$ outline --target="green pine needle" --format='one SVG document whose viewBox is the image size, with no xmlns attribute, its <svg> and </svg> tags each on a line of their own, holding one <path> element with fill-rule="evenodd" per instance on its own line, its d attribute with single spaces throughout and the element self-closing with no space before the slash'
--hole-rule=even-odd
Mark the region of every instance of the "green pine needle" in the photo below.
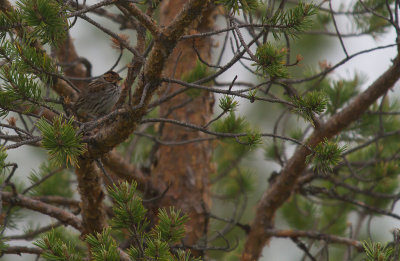
<svg viewBox="0 0 400 261">
<path fill-rule="evenodd" d="M 353 23 L 360 31 L 370 33 L 374 37 L 381 35 L 386 32 L 391 25 L 391 23 L 385 19 L 380 18 L 383 17 L 389 17 L 390 13 L 387 7 L 387 5 L 393 4 L 393 0 L 385 2 L 386 1 L 372 0 L 371 0 L 361 2 L 357 1 L 355 3 L 352 11 L 356 14 L 352 17 L 354 22 Z M 374 10 L 374 13 L 363 13 L 367 8 L 370 10 Z M 381 17 L 374 15 L 379 13 Z"/>
<path fill-rule="evenodd" d="M 147 260 L 168 261 L 169 261 L 173 260 L 170 253 L 169 248 L 170 250 L 168 243 L 157 239 L 149 241 L 147 247 L 144 252 L 146 256 L 148 259 Z"/>
<path fill-rule="evenodd" d="M 181 79 L 186 82 L 191 83 L 195 82 L 201 79 L 205 78 L 210 75 L 213 74 L 213 70 L 212 70 L 206 65 L 199 60 L 196 61 L 196 66 L 190 71 L 182 75 Z M 194 98 L 199 97 L 204 91 L 205 90 L 195 88 L 191 88 L 185 92 L 189 97 Z M 203 84 L 206 86 L 211 84 L 211 80 L 210 82 Z"/>
<path fill-rule="evenodd" d="M 353 79 L 347 80 L 343 80 L 335 81 L 323 88 L 323 92 L 324 91 L 329 100 L 327 107 L 327 111 L 331 114 L 333 114 L 345 104 L 352 98 L 359 93 L 359 88 L 363 83 L 363 78 L 356 74 Z"/>
<path fill-rule="evenodd" d="M 318 114 L 324 112 L 327 106 L 328 102 L 328 100 L 325 94 L 325 93 L 318 91 L 311 91 L 313 92 L 309 92 L 303 96 L 295 96 L 291 97 L 291 99 L 292 103 L 297 107 L 293 110 L 299 114 L 308 121 L 313 124 L 314 124 L 314 114 Z"/>
<path fill-rule="evenodd" d="M 169 244 L 179 242 L 184 236 L 185 232 L 184 225 L 188 219 L 187 215 L 182 215 L 180 211 L 173 208 L 168 210 L 160 209 L 158 215 L 158 224 L 153 227 L 150 232 L 146 232 L 149 224 L 145 216 L 147 211 L 142 204 L 142 200 L 137 194 L 136 188 L 137 186 L 136 182 L 129 183 L 125 182 L 116 185 L 114 183 L 113 187 L 109 187 L 109 196 L 113 199 L 114 203 L 113 209 L 114 213 L 112 229 L 128 229 L 132 237 L 137 238 L 137 243 L 128 250 L 128 254 L 135 260 L 175 260 L 171 253 Z M 105 236 L 100 237 L 100 235 L 88 237 L 88 243 L 94 246 L 101 246 L 98 242 L 102 238 L 109 235 L 109 231 L 104 231 Z M 103 249 L 107 249 L 107 245 L 103 244 Z M 109 238 L 109 246 L 113 247 Z M 111 259 L 102 259 L 105 260 L 113 260 Z"/>
<path fill-rule="evenodd" d="M 158 214 L 159 222 L 154 228 L 153 231 L 154 234 L 159 236 L 161 240 L 169 243 L 173 243 L 177 242 L 183 238 L 185 233 L 184 224 L 188 221 L 188 216 L 182 215 L 180 210 L 175 210 L 172 206 L 168 212 L 164 209 L 160 209 Z"/>
<path fill-rule="evenodd" d="M 0 111 L 0 116 L 6 116 L 12 108 L 23 106 L 28 111 L 37 105 L 41 99 L 41 88 L 35 76 L 26 71 L 26 65 L 22 65 L 21 60 L 16 55 L 14 46 L 7 42 L 5 42 L 3 46 L 5 48 L 0 48 L 0 58 L 9 59 L 13 59 L 13 63 L 5 65 L 0 69 L 0 77 L 2 81 L 0 88 L 0 104 L 2 105 Z M 27 103 L 28 100 L 31 103 Z"/>
<path fill-rule="evenodd" d="M 7 63 L 0 68 L 0 77 L 2 81 L 0 88 L 0 104 L 2 105 L 0 111 L 0 116 L 6 116 L 9 110 L 16 108 L 20 109 L 21 106 L 28 111 L 39 105 L 41 101 L 41 82 L 51 83 L 51 75 L 57 74 L 58 70 L 54 62 L 43 52 L 39 52 L 28 43 L 23 45 L 22 46 L 19 42 L 3 41 L 0 46 L 0 57 L 9 63 Z"/>
<path fill-rule="evenodd" d="M 375 243 L 370 240 L 368 241 L 364 241 L 363 243 L 363 247 L 367 256 L 367 261 L 387 261 L 392 260 L 391 257 L 393 253 L 394 249 L 386 244 L 384 244 L 377 242 Z"/>
<path fill-rule="evenodd" d="M 21 0 L 16 4 L 20 9 L 23 21 L 29 26 L 33 28 L 32 36 L 41 40 L 43 44 L 49 43 L 55 46 L 59 45 L 66 37 L 66 30 L 68 26 L 66 14 L 66 10 L 64 10 L 61 2 L 54 0 Z"/>
<path fill-rule="evenodd" d="M 2 250 L 4 250 L 8 248 L 9 246 L 3 238 L 2 234 L 1 236 L 0 234 L 0 252 L 1 254 Z M 0 230 L 2 231 L 4 227 L 2 226 L 0 226 Z"/>
<path fill-rule="evenodd" d="M 235 113 L 232 110 L 227 117 L 222 120 L 217 121 L 214 125 L 215 131 L 225 133 L 237 133 L 245 131 L 249 125 L 245 120 L 244 118 L 239 116 L 237 117 Z"/>
<path fill-rule="evenodd" d="M 26 74 L 22 71 L 18 71 L 14 63 L 11 67 L 5 67 L 0 70 L 0 75 L 5 81 L 2 86 L 1 91 L 1 95 L 7 95 L 9 101 L 22 103 L 23 101 L 28 100 L 34 102 L 38 102 L 41 98 L 41 91 L 40 86 L 36 80 L 35 77 L 29 74 Z"/>
<path fill-rule="evenodd" d="M 240 140 L 249 146 L 250 149 L 253 149 L 259 145 L 262 144 L 262 137 L 260 133 L 258 131 L 254 130 L 250 130 L 247 135 L 247 136 L 241 138 Z"/>
<path fill-rule="evenodd" d="M 138 248 L 133 245 L 131 245 L 131 246 L 128 250 L 127 252 L 130 257 L 134 260 L 140 260 L 141 256 L 141 252 Z"/>
<path fill-rule="evenodd" d="M 182 80 L 186 82 L 191 83 L 206 77 L 209 75 L 209 71 L 208 66 L 197 60 L 196 62 L 196 66 L 190 71 L 184 74 L 181 78 Z"/>
<path fill-rule="evenodd" d="M 48 80 L 48 74 L 57 74 L 58 72 L 57 66 L 53 59 L 49 58 L 44 51 L 39 51 L 31 45 L 32 38 L 26 38 L 24 44 L 21 44 L 17 42 L 4 41 L 1 45 L 0 50 L 0 57 L 1 57 L 8 61 L 12 60 L 11 67 L 13 73 L 14 70 L 20 72 L 34 74 L 38 76 L 43 80 Z"/>
<path fill-rule="evenodd" d="M 236 199 L 244 194 L 250 193 L 254 191 L 254 178 L 251 173 L 245 170 L 238 169 L 230 173 L 228 177 L 226 177 L 218 190 L 224 197 L 231 199 Z"/>
<path fill-rule="evenodd" d="M 255 56 L 257 57 L 257 61 L 255 65 L 257 66 L 256 71 L 264 74 L 268 74 L 272 78 L 288 78 L 289 74 L 286 66 L 285 65 L 285 59 L 287 52 L 287 48 L 277 48 L 270 43 L 268 42 L 258 47 Z"/>
<path fill-rule="evenodd" d="M 256 89 L 252 90 L 249 90 L 248 93 L 250 103 L 254 103 L 254 102 L 257 97 L 256 95 L 258 90 Z"/>
<path fill-rule="evenodd" d="M 130 184 L 127 182 L 120 183 L 118 186 L 114 184 L 113 187 L 108 187 L 109 195 L 115 202 L 113 207 L 114 215 L 112 220 L 114 228 L 124 228 L 128 229 L 133 233 L 140 233 L 146 229 L 148 222 L 145 217 L 147 211 L 144 207 L 142 203 L 142 199 L 136 194 L 136 188 L 137 184 L 134 181 Z"/>
<path fill-rule="evenodd" d="M 189 250 L 186 252 L 182 250 L 177 250 L 177 257 L 176 261 L 202 261 L 200 260 L 202 259 L 198 258 L 191 257 L 191 251 Z"/>
<path fill-rule="evenodd" d="M 277 29 L 272 30 L 273 35 L 276 40 L 279 40 L 281 34 L 285 33 L 292 37 L 296 37 L 299 33 L 303 32 L 311 26 L 312 22 L 311 16 L 315 15 L 317 12 L 317 8 L 312 4 L 300 2 L 297 6 L 291 9 L 287 10 L 281 10 L 275 13 L 275 15 L 271 18 L 265 18 L 263 22 Z"/>
<path fill-rule="evenodd" d="M 20 27 L 22 22 L 21 17 L 18 12 L 10 12 L 2 10 L 2 12 L 0 12 L 0 42 L 4 40 L 8 32 L 17 27 Z"/>
<path fill-rule="evenodd" d="M 73 190 L 70 185 L 71 181 L 70 173 L 59 167 L 55 165 L 50 162 L 45 162 L 40 165 L 38 170 L 33 170 L 30 174 L 28 178 L 31 184 L 37 184 L 32 190 L 31 189 L 29 194 L 35 196 L 51 196 L 51 195 L 64 197 L 69 198 L 73 196 Z"/>
<path fill-rule="evenodd" d="M 6 161 L 5 161 L 8 155 L 4 147 L 0 147 L 0 173 L 3 173 L 5 170 L 6 165 Z"/>
<path fill-rule="evenodd" d="M 44 250 L 44 252 L 40 255 L 44 258 L 48 260 L 67 261 L 79 261 L 83 260 L 83 259 L 76 250 L 75 246 L 71 245 L 69 242 L 67 243 L 62 239 L 60 238 L 58 233 L 54 229 L 44 235 L 41 239 L 38 240 L 33 244 Z"/>
<path fill-rule="evenodd" d="M 219 99 L 219 107 L 225 112 L 235 111 L 239 104 L 237 101 L 235 101 L 233 97 L 228 95 L 225 95 Z"/>
<path fill-rule="evenodd" d="M 115 261 L 120 260 L 120 254 L 117 242 L 112 236 L 112 232 L 117 232 L 117 228 L 127 229 L 132 233 L 130 237 L 135 238 L 135 242 L 126 253 L 134 260 L 154 260 L 177 261 L 193 261 L 200 260 L 190 257 L 190 251 L 171 251 L 171 244 L 179 242 L 184 237 L 185 231 L 184 226 L 188 219 L 187 215 L 183 215 L 180 211 L 173 208 L 166 210 L 159 210 L 158 219 L 158 224 L 150 230 L 145 228 L 142 224 L 148 224 L 145 217 L 146 211 L 141 202 L 141 198 L 136 194 L 136 182 L 131 183 L 123 182 L 108 189 L 114 205 L 113 210 L 115 216 L 113 220 L 119 219 L 117 226 L 105 227 L 102 232 L 88 235 L 85 240 L 90 247 L 91 257 L 93 261 L 101 261 L 108 260 Z M 44 250 L 42 257 L 48 260 L 64 260 L 74 261 L 83 260 L 69 241 L 72 239 L 64 238 L 60 235 L 58 228 L 46 234 L 40 239 L 35 242 L 35 245 Z"/>
<path fill-rule="evenodd" d="M 303 130 L 299 128 L 296 128 L 289 131 L 289 137 L 296 140 L 301 140 L 303 138 L 304 132 Z"/>
<path fill-rule="evenodd" d="M 77 136 L 77 129 L 73 125 L 73 116 L 69 121 L 64 120 L 62 113 L 60 116 L 54 118 L 52 124 L 48 123 L 43 117 L 38 121 L 36 125 L 43 135 L 42 146 L 47 149 L 51 159 L 54 160 L 57 165 L 67 165 L 77 166 L 77 157 L 85 152 L 86 149 L 84 144 L 82 142 L 82 133 Z"/>
<path fill-rule="evenodd" d="M 342 154 L 345 150 L 345 146 L 341 147 L 335 142 L 330 141 L 325 137 L 324 141 L 319 143 L 314 149 L 314 153 L 309 155 L 306 160 L 307 164 L 312 162 L 313 166 L 313 170 L 325 174 L 332 171 L 333 167 L 340 163 Z"/>
<path fill-rule="evenodd" d="M 93 260 L 98 261 L 106 261 L 104 260 L 116 261 L 120 260 L 118 248 L 117 244 L 110 234 L 112 228 L 108 227 L 103 229 L 102 233 L 97 233 L 94 235 L 89 235 L 86 237 L 86 241 L 90 246 L 91 251 Z"/>
</svg>

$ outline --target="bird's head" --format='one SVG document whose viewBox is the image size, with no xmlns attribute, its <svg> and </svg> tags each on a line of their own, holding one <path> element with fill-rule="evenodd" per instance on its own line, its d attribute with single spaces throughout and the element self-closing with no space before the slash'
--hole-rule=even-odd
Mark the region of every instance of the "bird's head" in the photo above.
<svg viewBox="0 0 400 261">
<path fill-rule="evenodd" d="M 117 83 L 121 80 L 123 79 L 119 76 L 119 74 L 113 71 L 110 71 L 106 72 L 103 76 L 104 80 L 106 80 L 108 82 L 116 84 Z"/>
</svg>

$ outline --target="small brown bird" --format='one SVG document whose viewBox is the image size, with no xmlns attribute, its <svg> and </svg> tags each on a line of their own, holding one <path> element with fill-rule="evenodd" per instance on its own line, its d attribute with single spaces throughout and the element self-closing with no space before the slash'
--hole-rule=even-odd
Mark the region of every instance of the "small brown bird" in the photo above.
<svg viewBox="0 0 400 261">
<path fill-rule="evenodd" d="M 118 100 L 120 96 L 121 91 L 121 87 L 117 83 L 122 79 L 119 74 L 113 71 L 108 71 L 103 75 L 99 78 L 89 83 L 87 87 L 81 92 L 77 101 L 73 106 L 73 110 L 77 113 L 78 116 L 83 117 L 97 118 L 106 114 L 109 113 Z"/>
</svg>

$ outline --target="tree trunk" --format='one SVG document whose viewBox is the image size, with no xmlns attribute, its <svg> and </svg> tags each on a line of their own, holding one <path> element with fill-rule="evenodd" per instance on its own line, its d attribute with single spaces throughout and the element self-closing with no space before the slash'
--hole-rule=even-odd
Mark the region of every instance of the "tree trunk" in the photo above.
<svg viewBox="0 0 400 261">
<path fill-rule="evenodd" d="M 203 236 L 207 233 L 208 222 L 207 213 L 210 207 L 209 176 L 213 169 L 212 160 L 212 147 L 210 142 L 197 142 L 176 146 L 157 145 L 154 162 L 151 171 L 152 183 L 160 191 L 168 190 L 165 195 L 152 205 L 152 209 L 154 216 L 157 212 L 157 207 L 165 207 L 174 206 L 189 215 L 190 219 L 186 226 L 187 232 L 184 244 L 194 245 Z M 187 102 L 192 98 L 184 93 L 162 104 L 159 116 L 203 126 L 210 120 L 213 114 L 214 96 L 208 92 L 202 92 L 199 96 L 195 97 L 192 102 Z M 202 59 L 208 62 L 211 60 L 211 51 L 212 43 L 210 38 L 202 38 L 195 41 L 191 40 L 181 41 L 174 50 L 168 61 L 164 72 L 164 76 L 178 79 L 195 68 L 198 58 L 193 46 L 194 43 Z M 159 126 L 160 140 L 171 141 L 181 141 L 204 137 L 204 133 L 189 130 L 169 124 Z M 174 18 L 187 0 L 171 0 L 161 2 L 160 23 L 165 26 Z M 194 21 L 190 33 L 195 33 L 212 30 L 214 24 L 212 10 L 205 10 L 202 16 L 198 21 Z M 183 87 L 173 84 L 165 84 L 159 93 L 160 98 Z M 195 255 L 202 255 L 200 251 Z"/>
</svg>

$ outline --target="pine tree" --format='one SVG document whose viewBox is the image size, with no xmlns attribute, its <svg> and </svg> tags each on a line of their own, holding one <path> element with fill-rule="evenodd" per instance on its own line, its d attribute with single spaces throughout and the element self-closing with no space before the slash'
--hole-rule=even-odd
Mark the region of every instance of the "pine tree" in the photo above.
<svg viewBox="0 0 400 261">
<path fill-rule="evenodd" d="M 332 1 L 240 0 L 184 0 L 156 1 L 105 0 L 89 5 L 85 1 L 37 0 L 0 1 L 0 185 L 0 254 L 11 259 L 15 254 L 34 255 L 43 260 L 259 260 L 267 243 L 275 238 L 286 238 L 304 253 L 298 260 L 398 260 L 400 246 L 399 233 L 394 229 L 392 241 L 382 242 L 364 231 L 371 231 L 371 219 L 384 216 L 400 219 L 394 208 L 398 199 L 399 107 L 396 96 L 391 91 L 400 76 L 400 56 L 396 55 L 387 69 L 370 84 L 365 84 L 365 77 L 355 70 L 347 79 L 334 74 L 336 69 L 363 55 L 367 56 L 386 48 L 399 51 L 399 2 L 392 0 L 367 0 L 348 3 L 335 9 Z M 78 26 L 78 21 L 99 29 L 111 48 L 118 52 L 118 59 L 107 64 L 107 71 L 117 71 L 123 76 L 121 96 L 111 112 L 96 118 L 77 115 L 74 104 L 89 82 L 100 77 L 92 74 L 93 62 L 83 56 L 71 36 L 71 30 Z M 12 162 L 8 156 L 9 151 L 31 146 L 40 148 L 48 153 L 48 159 L 29 175 L 29 182 L 23 181 L 17 162 Z M 397 35 L 390 45 L 379 45 L 353 53 L 348 50 L 346 38 L 363 35 L 377 39 L 393 32 Z M 248 161 L 261 151 L 265 151 L 265 161 L 276 164 L 275 171 L 264 169 L 262 175 L 254 175 L 256 167 Z M 343 59 L 333 65 L 324 60 L 332 45 L 329 37 L 339 41 Z M 29 210 L 54 220 L 46 225 L 37 226 Z M 346 33 L 338 24 L 337 19 L 346 19 L 353 27 Z M 233 66 L 241 66 L 250 76 L 236 75 Z M 22 240 L 32 243 L 29 247 L 12 240 Z M 118 31 L 109 29 L 110 23 L 118 25 Z M 19 231 L 20 235 L 11 235 L 13 229 Z M 229 81 L 223 81 L 221 75 L 230 77 Z M 92 49 L 95 42 L 87 43 Z"/>
</svg>

